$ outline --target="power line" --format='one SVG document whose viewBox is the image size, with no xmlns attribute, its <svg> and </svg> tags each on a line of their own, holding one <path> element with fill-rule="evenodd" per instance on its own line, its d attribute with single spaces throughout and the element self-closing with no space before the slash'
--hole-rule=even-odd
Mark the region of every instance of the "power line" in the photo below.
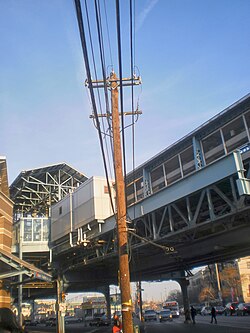
<svg viewBox="0 0 250 333">
<path fill-rule="evenodd" d="M 83 21 L 81 7 L 80 0 L 75 0 L 75 7 L 76 11 L 79 30 L 82 47 L 83 54 L 84 58 L 87 77 L 90 91 L 91 100 L 93 107 L 93 109 L 96 120 L 98 131 L 99 138 L 104 166 L 107 183 L 109 194 L 110 197 L 112 210 L 115 215 L 114 205 L 113 204 L 110 185 L 109 181 L 107 168 L 102 138 L 100 127 L 100 124 L 97 111 L 95 99 L 92 82 L 91 77 L 91 73 L 90 69 L 88 56 L 86 39 L 85 34 Z"/>
<path fill-rule="evenodd" d="M 111 67 L 113 72 L 114 68 L 112 67 L 114 67 L 112 54 L 111 47 L 110 39 L 109 28 L 107 16 L 106 4 L 106 0 L 104 0 L 104 4 L 105 16 L 106 26 L 107 30 L 108 42 L 110 55 Z"/>
<path fill-rule="evenodd" d="M 107 121 L 109 130 L 111 135 L 112 133 L 110 121 L 110 115 L 111 117 L 109 102 L 108 94 L 107 81 L 107 76 L 105 66 L 106 68 L 105 59 L 104 43 L 103 39 L 102 26 L 99 1 L 95 0 L 95 6 L 96 18 L 98 37 L 99 51 L 100 55 L 102 72 L 103 79 L 104 85 L 105 101 L 106 105 Z M 110 142 L 112 155 L 113 157 L 113 147 L 111 138 L 110 137 Z"/>
<path fill-rule="evenodd" d="M 88 29 L 90 41 L 91 51 L 93 64 L 94 66 L 95 79 L 97 80 L 97 72 L 95 59 L 94 55 L 94 51 L 92 37 L 90 26 L 89 14 L 88 11 L 87 1 L 85 0 L 85 8 L 87 20 Z M 107 155 L 108 162 L 110 174 L 111 174 L 111 179 L 112 177 L 111 167 L 109 153 L 106 137 L 106 133 L 104 123 L 104 121 L 102 117 L 102 122 L 104 137 Z M 112 134 L 110 122 L 108 121 L 109 134 L 110 140 L 111 150 L 112 156 L 113 154 L 112 149 L 113 151 L 112 145 L 111 134 Z M 100 94 L 100 90 L 98 87 L 97 91 L 101 114 L 103 114 L 102 109 L 101 99 Z M 106 106 L 106 110 L 107 114 L 109 112 L 110 114 L 108 100 L 106 91 L 105 90 Z"/>
</svg>

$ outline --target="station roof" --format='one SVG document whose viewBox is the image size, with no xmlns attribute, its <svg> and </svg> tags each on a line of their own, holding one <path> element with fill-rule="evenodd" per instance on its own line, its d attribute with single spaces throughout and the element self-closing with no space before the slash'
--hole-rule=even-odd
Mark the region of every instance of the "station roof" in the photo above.
<svg viewBox="0 0 250 333">
<path fill-rule="evenodd" d="M 30 213 L 34 212 L 41 215 L 47 215 L 46 210 L 54 203 L 60 200 L 72 190 L 77 187 L 88 179 L 87 176 L 65 163 L 59 163 L 38 168 L 22 171 L 13 182 L 10 187 L 10 196 L 14 203 L 14 212 Z"/>
</svg>

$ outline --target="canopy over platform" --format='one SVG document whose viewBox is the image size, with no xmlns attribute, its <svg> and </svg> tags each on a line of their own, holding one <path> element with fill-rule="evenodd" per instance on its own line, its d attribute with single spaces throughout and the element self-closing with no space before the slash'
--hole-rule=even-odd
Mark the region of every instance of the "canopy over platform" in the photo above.
<svg viewBox="0 0 250 333">
<path fill-rule="evenodd" d="M 49 210 L 52 204 L 60 200 L 72 190 L 77 187 L 88 179 L 85 175 L 65 163 L 61 163 L 24 171 L 21 172 L 13 182 L 10 187 L 10 196 L 14 203 L 14 219 L 18 213 L 24 216 L 29 213 L 35 216 L 49 216 Z"/>
</svg>

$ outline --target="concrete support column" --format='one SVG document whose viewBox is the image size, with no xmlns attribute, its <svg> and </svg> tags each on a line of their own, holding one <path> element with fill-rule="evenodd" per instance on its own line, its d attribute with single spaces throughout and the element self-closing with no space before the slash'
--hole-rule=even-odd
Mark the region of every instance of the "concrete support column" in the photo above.
<svg viewBox="0 0 250 333">
<path fill-rule="evenodd" d="M 31 309 L 31 320 L 35 321 L 35 301 L 33 300 L 30 301 Z"/>
<path fill-rule="evenodd" d="M 65 313 L 65 296 L 63 288 L 63 280 L 59 277 L 57 281 L 57 296 L 56 307 L 57 321 L 56 332 L 59 333 L 64 333 L 65 331 L 65 319 L 64 321 Z"/>
<path fill-rule="evenodd" d="M 181 287 L 183 298 L 184 311 L 185 317 L 184 323 L 191 323 L 190 310 L 190 304 L 188 296 L 187 287 L 188 289 L 189 281 L 184 277 L 177 280 Z"/>
<path fill-rule="evenodd" d="M 111 319 L 111 309 L 110 294 L 110 289 L 108 284 L 107 286 L 103 287 L 104 292 L 103 290 L 103 292 L 106 300 L 107 310 L 107 318 L 110 319 Z"/>
</svg>

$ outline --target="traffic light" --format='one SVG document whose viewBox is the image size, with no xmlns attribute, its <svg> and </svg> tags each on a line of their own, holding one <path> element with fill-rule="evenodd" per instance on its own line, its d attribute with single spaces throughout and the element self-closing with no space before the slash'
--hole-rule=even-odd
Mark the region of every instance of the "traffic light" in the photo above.
<svg viewBox="0 0 250 333">
<path fill-rule="evenodd" d="M 62 292 L 61 297 L 62 295 L 62 302 L 65 302 L 66 294 L 65 292 Z"/>
</svg>

